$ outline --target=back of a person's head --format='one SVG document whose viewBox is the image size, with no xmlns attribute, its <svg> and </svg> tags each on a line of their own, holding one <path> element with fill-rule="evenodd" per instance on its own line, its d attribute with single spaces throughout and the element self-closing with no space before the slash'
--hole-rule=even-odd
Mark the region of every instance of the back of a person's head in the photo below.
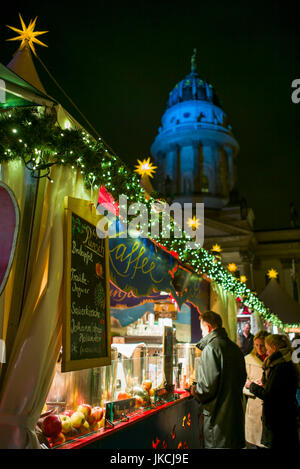
<svg viewBox="0 0 300 469">
<path fill-rule="evenodd" d="M 266 338 L 269 334 L 270 336 L 270 333 L 264 330 L 261 330 L 257 332 L 254 337 L 254 340 L 259 339 L 265 341 Z"/>
<path fill-rule="evenodd" d="M 290 341 L 288 337 L 286 335 L 282 334 L 269 334 L 265 339 L 265 343 L 266 343 L 270 346 L 275 346 L 279 349 L 287 348 L 291 350 L 292 350 L 292 346 Z"/>
<path fill-rule="evenodd" d="M 221 316 L 213 311 L 209 310 L 201 314 L 200 317 L 201 321 L 205 322 L 211 325 L 212 328 L 214 329 L 222 327 L 222 320 Z"/>
</svg>

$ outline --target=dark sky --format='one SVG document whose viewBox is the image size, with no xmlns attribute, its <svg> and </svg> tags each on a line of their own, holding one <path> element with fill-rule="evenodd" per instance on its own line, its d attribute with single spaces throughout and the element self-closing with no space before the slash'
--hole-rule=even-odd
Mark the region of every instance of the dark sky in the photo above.
<svg viewBox="0 0 300 469">
<path fill-rule="evenodd" d="M 213 84 L 233 127 L 234 134 L 240 145 L 239 166 L 239 190 L 254 210 L 257 230 L 289 227 L 289 204 L 293 200 L 300 216 L 300 106 L 291 102 L 291 82 L 300 76 L 300 25 L 292 3 L 275 0 L 233 2 L 207 1 L 120 1 L 74 2 L 64 1 L 12 2 L 1 14 L 1 62 L 7 65 L 19 43 L 4 41 L 15 34 L 4 25 L 19 26 L 19 11 L 27 24 L 31 18 L 38 16 L 36 29 L 50 32 L 39 38 L 48 45 L 48 49 L 37 46 L 38 53 L 56 79 L 75 102 L 104 139 L 122 159 L 132 166 L 138 159 L 147 155 L 157 132 L 170 90 L 190 71 L 190 59 L 194 47 L 198 48 L 198 73 Z M 49 94 L 55 95 L 72 114 L 73 110 L 37 65 L 37 69 Z"/>
</svg>

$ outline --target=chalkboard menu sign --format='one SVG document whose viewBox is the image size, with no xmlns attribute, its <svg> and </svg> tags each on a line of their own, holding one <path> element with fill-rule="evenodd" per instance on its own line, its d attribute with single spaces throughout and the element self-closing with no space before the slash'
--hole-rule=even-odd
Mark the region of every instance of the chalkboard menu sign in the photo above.
<svg viewBox="0 0 300 469">
<path fill-rule="evenodd" d="M 110 302 L 109 289 L 108 250 L 108 238 L 99 238 L 96 231 L 96 225 L 101 217 L 97 213 L 94 205 L 84 200 L 66 197 L 65 202 L 66 224 L 65 249 L 65 290 L 63 333 L 63 348 L 62 371 L 69 371 L 95 367 L 110 364 L 111 359 L 110 352 L 111 348 L 110 339 L 110 315 L 109 308 Z"/>
<path fill-rule="evenodd" d="M 173 328 L 171 327 L 165 326 L 164 328 L 163 343 L 163 365 L 165 381 L 167 385 L 171 385 L 173 382 Z"/>
</svg>

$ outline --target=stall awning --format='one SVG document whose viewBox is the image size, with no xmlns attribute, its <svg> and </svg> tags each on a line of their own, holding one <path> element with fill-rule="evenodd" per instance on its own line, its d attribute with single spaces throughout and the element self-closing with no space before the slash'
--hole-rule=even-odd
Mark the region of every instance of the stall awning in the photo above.
<svg viewBox="0 0 300 469">
<path fill-rule="evenodd" d="M 7 67 L 0 63 L 0 109 L 12 108 L 21 106 L 48 105 L 46 106 L 57 104 L 49 96 L 41 92 Z"/>
</svg>

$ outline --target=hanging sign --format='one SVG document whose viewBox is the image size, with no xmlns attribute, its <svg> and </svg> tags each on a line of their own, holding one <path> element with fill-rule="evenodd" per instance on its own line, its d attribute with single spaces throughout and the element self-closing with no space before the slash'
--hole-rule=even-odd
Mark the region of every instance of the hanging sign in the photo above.
<svg viewBox="0 0 300 469">
<path fill-rule="evenodd" d="M 173 284 L 177 292 L 179 299 L 178 303 L 180 307 L 187 301 L 193 303 L 200 311 L 204 311 L 209 309 L 209 296 L 210 286 L 209 282 L 199 275 L 180 266 L 177 270 L 174 275 Z"/>
<path fill-rule="evenodd" d="M 96 367 L 110 364 L 111 360 L 110 321 L 110 315 L 108 242 L 108 238 L 101 238 L 97 236 L 96 225 L 100 218 L 93 205 L 87 201 L 70 197 L 65 197 L 65 217 L 66 221 L 65 242 L 65 293 L 63 331 L 63 350 L 62 371 L 68 371 Z"/>
<path fill-rule="evenodd" d="M 111 307 L 116 308 L 129 308 L 145 304 L 146 303 L 153 303 L 154 301 L 158 301 L 162 300 L 164 301 L 169 299 L 169 294 L 166 292 L 162 293 L 153 291 L 152 293 L 146 296 L 138 296 L 134 295 L 132 291 L 128 292 L 125 292 L 117 287 L 113 282 L 110 282 L 110 303 Z"/>
<path fill-rule="evenodd" d="M 18 204 L 14 195 L 10 188 L 2 182 L 0 182 L 0 296 L 5 287 L 10 271 L 14 256 L 19 227 L 19 211 Z"/>
<path fill-rule="evenodd" d="M 177 263 L 176 259 L 167 252 L 158 248 L 149 238 L 127 238 L 123 239 L 116 237 L 109 238 L 110 264 L 110 278 L 116 286 L 125 292 L 132 292 L 136 296 L 148 296 L 152 294 L 154 290 L 158 292 L 162 291 L 175 293 L 170 272 L 173 270 Z"/>
</svg>

